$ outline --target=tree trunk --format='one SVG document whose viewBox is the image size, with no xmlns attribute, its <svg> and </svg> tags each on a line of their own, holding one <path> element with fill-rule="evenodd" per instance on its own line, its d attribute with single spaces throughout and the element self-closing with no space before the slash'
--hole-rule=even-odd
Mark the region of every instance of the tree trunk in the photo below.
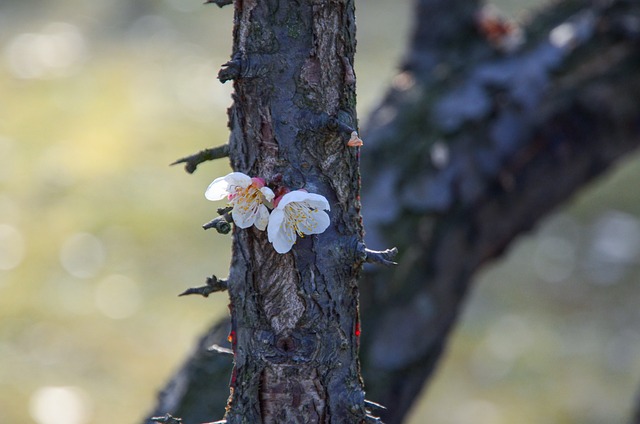
<svg viewBox="0 0 640 424">
<path fill-rule="evenodd" d="M 362 302 L 363 336 L 363 366 L 368 397 L 388 407 L 382 418 L 388 423 L 400 423 L 424 384 L 432 376 L 474 275 L 483 264 L 501 255 L 515 237 L 531 229 L 548 212 L 640 145 L 640 34 L 640 5 L 631 0 L 618 0 L 601 3 L 579 0 L 560 2 L 530 23 L 525 44 L 506 54 L 504 41 L 478 20 L 479 3 L 475 1 L 420 0 L 416 14 L 418 22 L 406 59 L 385 100 L 368 121 L 363 158 L 363 201 L 368 243 L 373 247 L 399 246 L 398 268 L 369 270 L 364 274 Z"/>
<path fill-rule="evenodd" d="M 363 208 L 368 244 L 387 243 L 399 246 L 398 268 L 366 272 L 362 284 L 362 362 L 368 397 L 390 407 L 380 415 L 387 424 L 400 423 L 424 385 L 436 368 L 476 271 L 485 263 L 501 255 L 516 236 L 528 231 L 543 217 L 640 144 L 640 27 L 627 25 L 640 19 L 640 4 L 629 1 L 595 2 L 579 0 L 562 2 L 530 23 L 523 49 L 509 54 L 501 54 L 499 43 L 477 28 L 480 10 L 473 8 L 475 1 L 420 0 L 417 17 L 439 17 L 419 27 L 401 73 L 380 108 L 373 113 L 363 134 L 367 149 L 363 154 Z"/>
<path fill-rule="evenodd" d="M 355 78 L 352 65 L 355 46 L 354 1 L 314 1 L 244 0 L 235 2 L 235 22 L 232 60 L 221 73 L 221 79 L 234 78 L 234 103 L 229 113 L 231 130 L 230 157 L 233 170 L 264 179 L 275 188 L 302 189 L 325 196 L 331 205 L 331 224 L 323 234 L 299 239 L 290 253 L 278 254 L 267 239 L 267 234 L 252 227 L 246 231 L 235 227 L 229 283 L 232 346 L 234 353 L 234 367 L 226 419 L 230 423 L 359 423 L 365 419 L 364 396 L 358 359 L 358 294 L 357 283 L 362 261 L 356 253 L 362 239 L 359 199 L 359 176 L 357 151 L 347 146 L 349 135 L 339 128 L 355 126 Z"/>
</svg>

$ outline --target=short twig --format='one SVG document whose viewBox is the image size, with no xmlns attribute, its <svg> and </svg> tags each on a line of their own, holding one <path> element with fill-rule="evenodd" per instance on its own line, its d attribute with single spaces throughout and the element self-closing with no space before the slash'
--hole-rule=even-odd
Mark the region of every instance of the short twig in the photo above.
<svg viewBox="0 0 640 424">
<path fill-rule="evenodd" d="M 378 403 L 366 399 L 364 400 L 365 406 L 366 407 L 371 407 L 375 409 L 384 410 L 388 409 L 384 406 Z"/>
<path fill-rule="evenodd" d="M 233 350 L 216 344 L 211 345 L 207 350 L 210 351 L 214 351 L 221 354 L 229 355 L 233 355 Z"/>
<path fill-rule="evenodd" d="M 225 206 L 227 207 L 219 208 L 217 209 L 217 213 L 220 215 L 225 215 L 232 211 L 233 207 L 231 206 Z"/>
<path fill-rule="evenodd" d="M 378 417 L 372 416 L 374 415 L 367 414 L 365 417 L 365 423 L 370 424 L 384 424 L 382 420 Z"/>
<path fill-rule="evenodd" d="M 238 59 L 233 59 L 223 64 L 218 74 L 218 78 L 220 82 L 224 83 L 230 80 L 234 80 L 241 76 L 241 61 Z"/>
<path fill-rule="evenodd" d="M 206 5 L 207 4 L 215 4 L 221 8 L 225 6 L 233 3 L 233 0 L 207 0 L 203 3 Z"/>
<path fill-rule="evenodd" d="M 231 230 L 231 226 L 229 216 L 227 213 L 214 219 L 207 223 L 202 226 L 205 230 L 213 228 L 220 234 L 228 234 Z"/>
<path fill-rule="evenodd" d="M 379 264 L 387 266 L 397 265 L 397 262 L 393 261 L 393 258 L 397 255 L 398 251 L 396 247 L 381 251 L 377 251 L 371 250 L 365 247 L 364 250 L 364 258 L 365 262 L 370 263 Z"/>
<path fill-rule="evenodd" d="M 206 298 L 212 293 L 217 292 L 224 291 L 228 289 L 228 280 L 219 279 L 215 275 L 206 278 L 206 285 L 194 288 L 189 288 L 178 296 L 184 296 L 188 295 L 197 294 L 202 296 Z"/>
<path fill-rule="evenodd" d="M 174 417 L 167 413 L 163 416 L 161 417 L 154 417 L 150 418 L 151 421 L 162 424 L 182 424 L 182 419 Z"/>
<path fill-rule="evenodd" d="M 225 144 L 217 147 L 203 150 L 195 154 L 179 159 L 169 165 L 174 165 L 182 163 L 185 163 L 185 169 L 188 173 L 192 173 L 196 170 L 198 165 L 206 161 L 218 159 L 229 156 L 229 145 Z"/>
</svg>

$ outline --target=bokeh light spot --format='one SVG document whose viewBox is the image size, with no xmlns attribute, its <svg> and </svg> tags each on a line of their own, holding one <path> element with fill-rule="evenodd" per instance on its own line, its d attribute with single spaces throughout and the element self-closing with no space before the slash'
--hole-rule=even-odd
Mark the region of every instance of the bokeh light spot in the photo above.
<svg viewBox="0 0 640 424">
<path fill-rule="evenodd" d="M 575 245 L 565 238 L 554 236 L 544 236 L 539 239 L 534 258 L 534 264 L 535 270 L 538 276 L 545 281 L 555 283 L 565 280 L 571 276 L 575 268 L 577 255 Z"/>
<path fill-rule="evenodd" d="M 0 135 L 0 181 L 8 181 L 10 177 L 13 173 L 15 169 L 15 159 L 13 154 L 14 148 L 14 143 L 11 139 L 4 137 Z"/>
<path fill-rule="evenodd" d="M 629 214 L 618 211 L 608 211 L 597 220 L 592 229 L 591 240 L 583 265 L 584 271 L 590 282 L 599 285 L 608 285 L 617 283 L 627 274 L 629 266 L 637 262 L 637 258 L 640 254 L 640 225 L 635 217 Z"/>
<path fill-rule="evenodd" d="M 84 61 L 86 54 L 85 39 L 76 26 L 67 23 L 55 22 L 48 25 L 39 33 L 22 33 L 13 38 L 6 49 L 5 56 L 12 74 L 17 78 L 30 79 L 58 77 L 68 76 L 73 73 L 77 65 Z"/>
<path fill-rule="evenodd" d="M 26 248 L 25 240 L 21 232 L 13 226 L 6 224 L 0 224 L 0 270 L 9 270 L 18 266 L 22 261 L 24 257 Z"/>
<path fill-rule="evenodd" d="M 95 276 L 105 263 L 106 257 L 106 253 L 102 241 L 92 234 L 86 233 L 76 233 L 66 239 L 60 251 L 60 260 L 63 267 L 70 274 L 79 278 L 89 278 Z"/>
<path fill-rule="evenodd" d="M 500 318 L 491 328 L 486 340 L 489 351 L 501 360 L 509 361 L 513 361 L 526 352 L 529 347 L 533 344 L 534 336 L 530 327 L 525 319 L 515 314 L 508 314 Z"/>
<path fill-rule="evenodd" d="M 504 418 L 501 412 L 493 403 L 482 400 L 470 400 L 459 407 L 453 414 L 453 422 L 457 424 L 475 423 L 480 424 L 500 424 L 504 422 Z"/>
<path fill-rule="evenodd" d="M 106 316 L 113 319 L 124 319 L 134 314 L 139 309 L 141 301 L 141 297 L 138 283 L 125 275 L 115 274 L 107 277 L 98 284 L 95 290 L 95 303 L 98 309 Z"/>
<path fill-rule="evenodd" d="M 32 396 L 30 402 L 30 413 L 33 419 L 39 424 L 84 424 L 89 422 L 91 418 L 91 407 L 89 399 L 83 391 L 75 387 L 53 387 L 52 386 L 39 388 Z"/>
</svg>

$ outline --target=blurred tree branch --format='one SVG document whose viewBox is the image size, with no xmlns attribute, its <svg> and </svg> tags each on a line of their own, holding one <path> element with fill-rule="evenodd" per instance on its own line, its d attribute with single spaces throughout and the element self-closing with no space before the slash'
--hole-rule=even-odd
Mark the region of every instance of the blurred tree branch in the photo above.
<svg viewBox="0 0 640 424">
<path fill-rule="evenodd" d="M 386 423 L 399 423 L 435 369 L 474 275 L 482 265 L 502 254 L 515 237 L 527 231 L 579 189 L 624 158 L 640 145 L 640 4 L 631 0 L 600 1 L 572 0 L 554 4 L 531 21 L 523 31 L 484 13 L 480 2 L 469 0 L 418 0 L 415 29 L 402 67 L 382 103 L 371 115 L 362 136 L 363 210 L 367 227 L 367 245 L 376 248 L 398 246 L 397 267 L 366 269 L 361 296 L 362 334 L 361 357 L 368 398 L 389 408 L 381 414 Z M 203 342 L 161 394 L 153 415 L 169 413 L 183 418 L 186 423 L 207 421 L 220 414 L 224 406 L 231 365 L 228 356 L 203 354 Z M 217 374 L 190 371 L 203 367 Z M 214 397 L 219 397 L 219 408 L 211 404 Z"/>
</svg>

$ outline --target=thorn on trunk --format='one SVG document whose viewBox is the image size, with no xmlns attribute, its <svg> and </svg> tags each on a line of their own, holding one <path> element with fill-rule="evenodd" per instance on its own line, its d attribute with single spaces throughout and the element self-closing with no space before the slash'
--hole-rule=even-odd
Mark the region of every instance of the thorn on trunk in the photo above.
<svg viewBox="0 0 640 424">
<path fill-rule="evenodd" d="M 185 169 L 188 173 L 192 174 L 196 170 L 198 165 L 204 162 L 230 156 L 229 155 L 229 146 L 230 145 L 227 144 L 217 147 L 203 150 L 195 154 L 179 159 L 169 165 L 176 165 L 181 163 L 185 163 Z"/>
<path fill-rule="evenodd" d="M 230 80 L 258 78 L 268 75 L 270 67 L 267 61 L 259 55 L 254 55 L 250 57 L 242 56 L 236 53 L 231 60 L 223 64 L 218 74 L 218 79 L 223 83 L 224 83 Z"/>
<path fill-rule="evenodd" d="M 234 80 L 239 78 L 241 74 L 241 59 L 233 59 L 223 64 L 218 74 L 218 79 L 223 83 L 224 83 L 230 80 Z"/>
<path fill-rule="evenodd" d="M 381 417 L 376 417 L 372 415 L 368 414 L 365 417 L 365 423 L 368 424 L 384 424 L 380 418 Z"/>
<path fill-rule="evenodd" d="M 161 417 L 154 417 L 150 418 L 151 421 L 162 424 L 182 424 L 182 420 L 183 419 L 174 417 L 168 413 Z"/>
<path fill-rule="evenodd" d="M 215 275 L 206 278 L 206 285 L 194 288 L 189 288 L 178 296 L 184 296 L 188 295 L 197 294 L 202 296 L 206 298 L 212 293 L 217 292 L 224 291 L 228 289 L 228 280 L 218 279 Z"/>
<path fill-rule="evenodd" d="M 386 410 L 387 408 L 384 406 L 376 402 L 374 402 L 366 399 L 364 400 L 365 406 L 366 407 L 372 407 L 376 409 L 382 410 Z"/>
<path fill-rule="evenodd" d="M 233 350 L 216 344 L 211 345 L 207 350 L 209 351 L 213 351 L 221 354 L 228 355 L 233 355 Z"/>
<path fill-rule="evenodd" d="M 212 228 L 215 228 L 218 233 L 223 234 L 228 234 L 231 230 L 231 226 L 230 222 L 228 218 L 229 214 L 227 214 L 218 217 L 207 223 L 202 226 L 205 230 Z"/>
<path fill-rule="evenodd" d="M 229 5 L 233 3 L 233 0 L 207 0 L 203 3 L 206 5 L 211 4 L 215 4 L 221 8 L 227 5 Z"/>
<path fill-rule="evenodd" d="M 397 265 L 397 262 L 393 261 L 398 252 L 396 247 L 380 251 L 376 251 L 369 249 L 362 243 L 358 243 L 358 253 L 361 260 L 368 263 L 379 264 L 386 266 L 390 266 Z"/>
</svg>

